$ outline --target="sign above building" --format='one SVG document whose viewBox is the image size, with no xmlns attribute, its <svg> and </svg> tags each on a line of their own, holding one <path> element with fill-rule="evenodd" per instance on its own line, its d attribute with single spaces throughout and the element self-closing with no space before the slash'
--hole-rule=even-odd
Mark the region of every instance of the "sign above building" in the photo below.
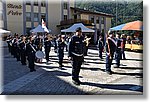
<svg viewBox="0 0 150 102">
<path fill-rule="evenodd" d="M 7 15 L 21 16 L 22 14 L 22 12 L 18 10 L 21 10 L 22 9 L 22 5 L 18 5 L 10 4 L 11 3 L 7 4 L 7 9 L 9 9 L 11 10 L 8 10 Z"/>
</svg>

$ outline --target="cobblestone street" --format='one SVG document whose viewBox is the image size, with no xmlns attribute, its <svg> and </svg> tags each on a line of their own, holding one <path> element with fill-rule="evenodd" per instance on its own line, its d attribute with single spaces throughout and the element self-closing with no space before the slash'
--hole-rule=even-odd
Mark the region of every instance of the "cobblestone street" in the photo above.
<svg viewBox="0 0 150 102">
<path fill-rule="evenodd" d="M 65 52 L 64 63 L 64 67 L 61 69 L 58 68 L 58 65 L 57 60 L 58 62 L 57 54 L 52 50 L 50 53 L 50 61 L 47 65 L 45 60 L 44 58 L 42 64 L 36 63 L 36 72 L 29 72 L 29 68 L 27 66 L 23 66 L 22 67 L 21 62 L 17 62 L 16 59 L 11 56 L 8 52 L 6 46 L 3 51 L 4 52 L 3 61 L 3 77 L 4 75 L 3 86 L 4 90 L 3 90 L 2 94 L 25 94 L 30 95 L 28 94 L 44 95 L 42 94 L 48 95 L 52 94 L 57 95 L 61 94 L 62 95 L 68 95 L 66 94 L 75 95 L 87 95 L 89 94 L 94 95 L 117 94 L 142 94 L 143 92 L 143 85 L 142 80 L 143 72 L 142 61 L 143 63 L 142 57 L 142 53 L 130 52 L 126 52 L 126 60 L 121 60 L 121 64 L 120 68 L 113 68 L 113 64 L 112 67 L 112 71 L 114 72 L 111 76 L 104 72 L 105 68 L 105 54 L 103 54 L 104 59 L 102 61 L 98 56 L 98 51 L 96 50 L 89 49 L 88 52 L 88 56 L 85 57 L 85 62 L 82 66 L 82 68 L 80 74 L 80 79 L 83 83 L 79 86 L 77 86 L 72 83 L 71 76 L 72 69 L 71 67 L 71 63 L 67 58 L 67 52 Z M 112 62 L 115 63 L 115 61 Z"/>
</svg>

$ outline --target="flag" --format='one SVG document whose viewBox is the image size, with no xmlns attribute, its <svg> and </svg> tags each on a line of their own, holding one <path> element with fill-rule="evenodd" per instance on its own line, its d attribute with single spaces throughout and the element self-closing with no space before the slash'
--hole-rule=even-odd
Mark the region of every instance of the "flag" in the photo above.
<svg viewBox="0 0 150 102">
<path fill-rule="evenodd" d="M 49 33 L 49 31 L 46 26 L 46 24 L 42 18 L 42 28 L 43 28 L 45 32 Z"/>
</svg>

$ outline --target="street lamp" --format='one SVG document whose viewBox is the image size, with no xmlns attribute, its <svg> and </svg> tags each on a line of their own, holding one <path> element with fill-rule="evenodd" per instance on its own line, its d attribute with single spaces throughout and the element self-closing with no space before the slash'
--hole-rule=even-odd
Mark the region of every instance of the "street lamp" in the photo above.
<svg viewBox="0 0 150 102">
<path fill-rule="evenodd" d="M 113 0 L 111 1 L 115 2 L 116 15 L 115 23 L 117 27 L 117 0 Z"/>
</svg>

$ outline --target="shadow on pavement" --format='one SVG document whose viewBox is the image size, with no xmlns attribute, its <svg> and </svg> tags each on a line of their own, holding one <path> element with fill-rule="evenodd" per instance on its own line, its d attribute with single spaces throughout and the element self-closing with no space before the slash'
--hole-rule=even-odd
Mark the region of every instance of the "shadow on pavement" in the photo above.
<svg viewBox="0 0 150 102">
<path fill-rule="evenodd" d="M 139 85 L 129 84 L 103 84 L 93 83 L 87 82 L 83 82 L 82 85 L 86 85 L 93 86 L 101 88 L 109 89 L 120 90 L 125 90 L 134 91 L 143 92 L 143 87 Z"/>
<path fill-rule="evenodd" d="M 113 74 L 124 75 L 133 76 L 137 76 L 142 77 L 143 75 L 143 73 L 125 73 L 113 72 Z"/>
<path fill-rule="evenodd" d="M 143 59 L 123 59 L 126 60 L 137 61 L 143 61 Z"/>
<path fill-rule="evenodd" d="M 143 70 L 143 67 L 118 67 L 121 69 L 130 69 L 134 70 L 139 69 Z"/>
</svg>

